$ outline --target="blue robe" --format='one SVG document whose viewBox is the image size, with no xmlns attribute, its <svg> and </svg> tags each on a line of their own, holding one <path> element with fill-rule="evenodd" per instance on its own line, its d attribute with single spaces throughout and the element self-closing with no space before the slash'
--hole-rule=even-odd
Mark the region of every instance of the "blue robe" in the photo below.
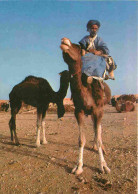
<svg viewBox="0 0 138 194">
<path fill-rule="evenodd" d="M 103 75 L 106 69 L 106 62 L 104 57 L 99 56 L 95 55 L 92 53 L 88 53 L 83 56 L 82 57 L 82 73 L 84 73 L 88 76 L 92 76 L 103 77 Z M 110 55 L 109 54 L 109 50 L 107 46 L 101 38 L 97 36 L 95 40 L 94 41 L 95 49 L 98 50 L 102 50 L 104 54 Z M 87 48 L 90 42 L 89 40 L 89 36 L 85 36 L 79 43 L 80 44 L 82 49 L 87 50 Z"/>
</svg>

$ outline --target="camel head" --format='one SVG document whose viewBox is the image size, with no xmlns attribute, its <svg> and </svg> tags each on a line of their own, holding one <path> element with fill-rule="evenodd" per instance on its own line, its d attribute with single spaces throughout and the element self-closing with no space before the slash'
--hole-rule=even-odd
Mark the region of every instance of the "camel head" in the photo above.
<svg viewBox="0 0 138 194">
<path fill-rule="evenodd" d="M 59 73 L 60 77 L 60 82 L 62 83 L 67 82 L 68 84 L 70 80 L 70 76 L 69 71 L 65 70 Z"/>
<path fill-rule="evenodd" d="M 62 38 L 60 47 L 63 52 L 63 56 L 64 60 L 69 66 L 70 69 L 71 67 L 71 66 L 76 64 L 76 62 L 80 62 L 78 63 L 81 64 L 81 49 L 79 45 L 71 43 L 71 41 L 67 38 Z"/>
<path fill-rule="evenodd" d="M 63 100 L 59 100 L 61 101 L 56 102 L 57 106 L 57 112 L 58 118 L 60 118 L 64 116 L 65 112 L 65 108 L 63 104 Z"/>
</svg>

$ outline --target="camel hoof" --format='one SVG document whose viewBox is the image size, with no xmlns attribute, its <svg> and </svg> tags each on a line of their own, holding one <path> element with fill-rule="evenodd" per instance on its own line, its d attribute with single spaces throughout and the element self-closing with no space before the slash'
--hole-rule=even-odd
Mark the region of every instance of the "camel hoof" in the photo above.
<svg viewBox="0 0 138 194">
<path fill-rule="evenodd" d="M 83 171 L 82 167 L 81 169 L 77 169 L 75 172 L 75 175 L 80 175 Z"/>
<path fill-rule="evenodd" d="M 47 141 L 43 141 L 42 144 L 45 145 L 49 143 Z"/>
<path fill-rule="evenodd" d="M 61 118 L 57 119 L 60 121 L 63 121 L 64 120 L 62 116 Z"/>
<path fill-rule="evenodd" d="M 20 146 L 20 143 L 18 142 L 14 144 L 17 146 Z"/>
<path fill-rule="evenodd" d="M 107 166 L 105 167 L 104 168 L 105 173 L 108 173 L 108 175 L 111 171 Z"/>
<path fill-rule="evenodd" d="M 40 144 L 36 144 L 36 148 L 40 147 Z"/>
<path fill-rule="evenodd" d="M 100 167 L 100 172 L 103 173 L 104 173 L 104 172 L 109 174 L 111 170 L 110 170 L 105 162 L 104 161 L 104 165 L 103 163 Z"/>
<path fill-rule="evenodd" d="M 76 167 L 74 167 L 71 173 L 76 175 L 80 175 L 83 171 L 82 167 L 79 168 L 77 165 Z"/>
</svg>

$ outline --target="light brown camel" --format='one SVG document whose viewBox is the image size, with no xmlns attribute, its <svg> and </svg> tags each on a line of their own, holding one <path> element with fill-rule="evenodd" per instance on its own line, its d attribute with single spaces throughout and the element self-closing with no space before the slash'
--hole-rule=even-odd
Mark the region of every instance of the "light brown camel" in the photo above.
<svg viewBox="0 0 138 194">
<path fill-rule="evenodd" d="M 124 94 L 120 96 L 116 99 L 116 101 L 121 102 L 130 101 L 134 103 L 135 101 L 136 103 L 136 98 L 133 94 L 129 95 Z"/>
<path fill-rule="evenodd" d="M 121 104 L 121 103 L 125 103 L 127 101 L 132 101 L 130 102 L 135 103 L 136 102 L 136 98 L 133 94 L 127 95 L 128 94 L 125 94 L 121 95 L 119 97 L 113 96 L 111 100 L 111 102 L 112 106 L 116 107 L 116 103 L 118 102 L 118 106 L 122 105 Z"/>
<path fill-rule="evenodd" d="M 135 110 L 135 106 L 133 102 L 131 101 L 125 101 L 119 102 L 121 101 L 116 101 L 116 106 L 115 106 L 117 111 L 121 113 L 122 112 L 127 112 L 134 111 Z"/>
<path fill-rule="evenodd" d="M 135 110 L 135 106 L 134 103 L 136 102 L 136 98 L 133 94 L 129 95 L 123 94 L 116 98 L 115 96 L 112 97 L 111 102 L 112 106 L 113 106 L 115 107 L 117 111 L 121 113 L 122 112 L 128 112 L 133 111 Z"/>
<path fill-rule="evenodd" d="M 57 105 L 57 110 L 58 118 L 60 118 L 64 116 L 65 110 L 63 104 L 63 100 L 66 95 L 69 84 L 70 78 L 69 72 L 65 70 L 59 74 L 61 75 L 60 79 L 60 88 L 58 92 L 53 91 L 53 90 L 47 80 L 37 77 L 33 76 L 29 76 L 25 78 L 22 82 L 13 87 L 13 88 L 9 95 L 10 100 L 11 114 L 11 118 L 9 122 L 9 125 L 11 133 L 11 138 L 12 142 L 15 138 L 15 144 L 19 146 L 19 141 L 17 137 L 16 130 L 16 115 L 19 111 L 23 101 L 26 105 L 27 104 L 37 108 L 37 131 L 36 146 L 39 147 L 40 145 L 40 130 L 42 127 L 43 133 L 43 144 L 46 144 L 47 142 L 45 135 L 45 120 L 46 112 L 48 108 L 50 102 L 58 104 Z M 13 131 L 14 133 L 14 139 L 13 136 Z"/>
<path fill-rule="evenodd" d="M 82 64 L 81 57 L 81 51 L 80 46 L 72 43 L 71 42 L 68 38 L 63 38 L 61 42 L 60 48 L 62 48 L 64 61 L 67 63 L 71 77 L 70 84 L 72 95 L 73 100 L 75 108 L 75 116 L 77 120 L 79 127 L 79 155 L 77 165 L 73 168 L 72 173 L 79 174 L 83 173 L 83 152 L 86 140 L 85 138 L 84 129 L 84 116 L 85 114 L 90 115 L 93 121 L 95 134 L 94 143 L 94 149 L 98 148 L 99 155 L 100 159 L 100 168 L 101 172 L 107 171 L 109 174 L 110 170 L 108 167 L 104 158 L 103 152 L 104 148 L 102 143 L 102 139 L 101 135 L 102 131 L 101 126 L 101 121 L 103 114 L 103 110 L 104 102 L 103 97 L 104 93 L 103 88 L 98 80 L 94 79 L 92 83 L 85 86 L 82 83 L 82 79 L 81 68 Z"/>
</svg>

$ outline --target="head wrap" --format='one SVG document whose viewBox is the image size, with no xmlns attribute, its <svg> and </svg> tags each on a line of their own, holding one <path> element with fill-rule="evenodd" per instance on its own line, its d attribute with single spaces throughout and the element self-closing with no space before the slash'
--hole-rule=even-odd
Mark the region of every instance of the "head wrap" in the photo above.
<svg viewBox="0 0 138 194">
<path fill-rule="evenodd" d="M 90 29 L 92 25 L 97 25 L 99 29 L 100 25 L 100 22 L 97 20 L 89 20 L 89 22 L 87 24 L 87 31 Z"/>
</svg>

